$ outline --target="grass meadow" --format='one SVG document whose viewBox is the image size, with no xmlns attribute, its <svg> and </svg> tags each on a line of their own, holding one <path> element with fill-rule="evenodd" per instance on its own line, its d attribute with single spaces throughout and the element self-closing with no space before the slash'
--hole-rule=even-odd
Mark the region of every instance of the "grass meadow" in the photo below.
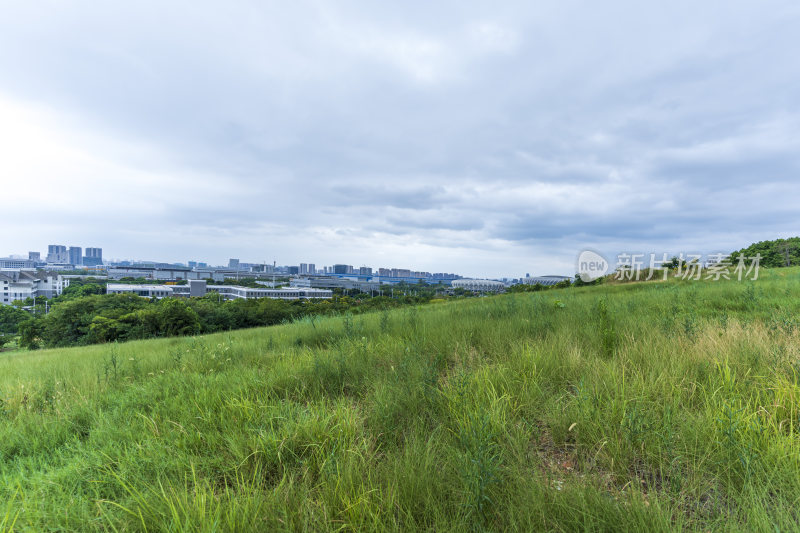
<svg viewBox="0 0 800 533">
<path fill-rule="evenodd" d="M 0 532 L 21 531 L 600 531 L 800 531 L 800 269 L 761 270 L 759 281 L 672 281 L 593 286 L 438 303 L 364 315 L 306 319 L 287 325 L 204 336 L 0 354 Z"/>
</svg>

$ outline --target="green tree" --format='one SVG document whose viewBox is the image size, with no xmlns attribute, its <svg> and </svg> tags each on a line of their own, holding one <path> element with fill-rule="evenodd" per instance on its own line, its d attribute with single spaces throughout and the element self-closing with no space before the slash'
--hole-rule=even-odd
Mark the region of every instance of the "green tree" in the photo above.
<svg viewBox="0 0 800 533">
<path fill-rule="evenodd" d="M 0 334 L 16 334 L 20 323 L 28 319 L 30 315 L 22 310 L 12 306 L 0 305 Z"/>
<path fill-rule="evenodd" d="M 166 336 L 189 335 L 199 333 L 201 328 L 198 314 L 182 300 L 172 299 L 162 299 L 160 313 L 161 325 L 161 333 Z"/>
<path fill-rule="evenodd" d="M 778 239 L 770 241 L 760 241 L 740 250 L 736 251 L 731 254 L 731 262 L 735 265 L 739 261 L 739 257 L 743 255 L 747 263 L 760 254 L 760 266 L 770 267 L 775 268 L 796 265 L 800 264 L 800 237 L 793 237 L 785 239 Z"/>
<path fill-rule="evenodd" d="M 34 318 L 30 318 L 19 324 L 19 332 L 20 336 L 19 343 L 21 347 L 33 350 L 40 348 L 41 344 L 41 339 L 43 328 L 42 320 Z"/>
<path fill-rule="evenodd" d="M 101 316 L 97 316 L 93 318 L 89 327 L 89 342 L 94 343 L 101 343 L 113 341 L 119 339 L 120 335 L 120 325 L 118 320 Z"/>
</svg>

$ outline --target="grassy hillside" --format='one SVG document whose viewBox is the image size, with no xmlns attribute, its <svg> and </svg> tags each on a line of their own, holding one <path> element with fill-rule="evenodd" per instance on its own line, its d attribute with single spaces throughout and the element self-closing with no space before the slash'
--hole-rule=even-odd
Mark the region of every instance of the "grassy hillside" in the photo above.
<svg viewBox="0 0 800 533">
<path fill-rule="evenodd" d="M 308 319 L 296 324 L 207 336 L 0 355 L 0 531 L 92 530 L 105 531 L 438 530 L 689 530 L 794 531 L 800 524 L 800 269 L 763 270 L 758 282 L 669 282 L 590 287 L 493 297 L 349 317 Z"/>
</svg>

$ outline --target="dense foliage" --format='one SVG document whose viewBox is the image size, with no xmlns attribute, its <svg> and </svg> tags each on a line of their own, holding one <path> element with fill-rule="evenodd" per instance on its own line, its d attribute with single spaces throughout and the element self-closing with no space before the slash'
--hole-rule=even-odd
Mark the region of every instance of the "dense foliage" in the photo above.
<svg viewBox="0 0 800 533">
<path fill-rule="evenodd" d="M 12 335 L 17 333 L 19 324 L 29 318 L 29 314 L 22 310 L 12 306 L 0 305 L 0 335 Z"/>
<path fill-rule="evenodd" d="M 214 293 L 201 298 L 150 300 L 131 294 L 94 294 L 91 285 L 76 289 L 53 300 L 49 313 L 45 314 L 42 304 L 37 306 L 40 312 L 33 316 L 12 308 L 16 321 L 24 316 L 25 320 L 19 323 L 20 346 L 33 349 L 44 347 L 61 347 L 150 338 L 199 334 L 279 324 L 302 316 L 316 316 L 343 313 L 360 313 L 369 310 L 391 308 L 406 304 L 419 303 L 430 300 L 430 295 L 402 296 L 397 298 L 336 296 L 333 300 L 294 300 L 288 301 L 264 298 L 251 300 L 222 300 Z"/>
<path fill-rule="evenodd" d="M 755 257 L 760 253 L 760 266 L 771 267 L 779 267 L 796 266 L 800 265 L 800 237 L 794 237 L 786 239 L 779 239 L 755 243 L 747 247 L 732 253 L 731 258 L 734 265 L 738 262 L 740 254 L 747 259 Z"/>
</svg>

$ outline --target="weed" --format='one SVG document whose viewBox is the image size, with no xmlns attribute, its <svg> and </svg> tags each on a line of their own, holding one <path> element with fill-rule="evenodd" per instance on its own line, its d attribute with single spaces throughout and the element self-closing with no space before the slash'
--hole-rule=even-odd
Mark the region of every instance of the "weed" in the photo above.
<svg viewBox="0 0 800 533">
<path fill-rule="evenodd" d="M 470 412 L 459 428 L 459 440 L 464 452 L 464 457 L 461 467 L 461 475 L 466 485 L 467 499 L 464 504 L 467 510 L 467 515 L 472 521 L 473 529 L 480 529 L 487 524 L 494 505 L 491 494 L 492 487 L 499 483 L 500 456 L 498 446 L 495 441 L 495 435 L 491 428 L 488 414 L 484 412 Z"/>
<path fill-rule="evenodd" d="M 692 311 L 683 313 L 682 326 L 684 335 L 688 338 L 693 340 L 695 338 L 697 331 L 697 319 L 696 314 Z"/>
<path fill-rule="evenodd" d="M 104 362 L 103 368 L 105 377 L 105 382 L 108 383 L 110 379 L 116 382 L 119 376 L 119 368 L 118 347 L 116 341 L 112 346 L 108 357 Z"/>
<path fill-rule="evenodd" d="M 744 304 L 747 309 L 754 309 L 759 301 L 759 297 L 757 293 L 754 285 L 752 282 L 748 282 L 745 287 L 745 289 L 741 297 Z"/>
<path fill-rule="evenodd" d="M 416 306 L 410 306 L 407 313 L 408 327 L 409 332 L 415 332 L 417 328 L 418 312 Z"/>
<path fill-rule="evenodd" d="M 749 424 L 745 424 L 742 420 L 745 408 L 734 409 L 727 402 L 723 404 L 722 416 L 717 419 L 722 437 L 718 444 L 725 452 L 728 466 L 733 462 L 738 463 L 741 469 L 741 474 L 745 482 L 749 480 L 753 471 L 754 464 L 758 457 L 758 453 L 748 440 L 748 433 L 753 431 L 760 434 L 764 431 L 759 421 Z M 732 475 L 733 469 L 728 468 L 727 472 Z"/>
<path fill-rule="evenodd" d="M 617 349 L 618 339 L 614 321 L 611 317 L 605 300 L 600 300 L 597 305 L 596 312 L 598 320 L 598 329 L 600 337 L 601 354 L 605 357 L 612 357 Z"/>
<path fill-rule="evenodd" d="M 344 315 L 343 319 L 343 323 L 344 333 L 345 337 L 349 339 L 354 337 L 355 333 L 355 329 L 352 315 L 348 313 Z"/>
<path fill-rule="evenodd" d="M 637 403 L 633 402 L 626 408 L 621 422 L 621 426 L 628 441 L 634 448 L 638 447 L 642 442 L 643 436 L 651 431 L 651 427 L 646 421 L 645 415 L 639 407 Z"/>
<path fill-rule="evenodd" d="M 389 312 L 387 309 L 382 309 L 380 316 L 380 321 L 379 325 L 381 333 L 385 335 L 389 332 L 390 323 Z"/>
</svg>

